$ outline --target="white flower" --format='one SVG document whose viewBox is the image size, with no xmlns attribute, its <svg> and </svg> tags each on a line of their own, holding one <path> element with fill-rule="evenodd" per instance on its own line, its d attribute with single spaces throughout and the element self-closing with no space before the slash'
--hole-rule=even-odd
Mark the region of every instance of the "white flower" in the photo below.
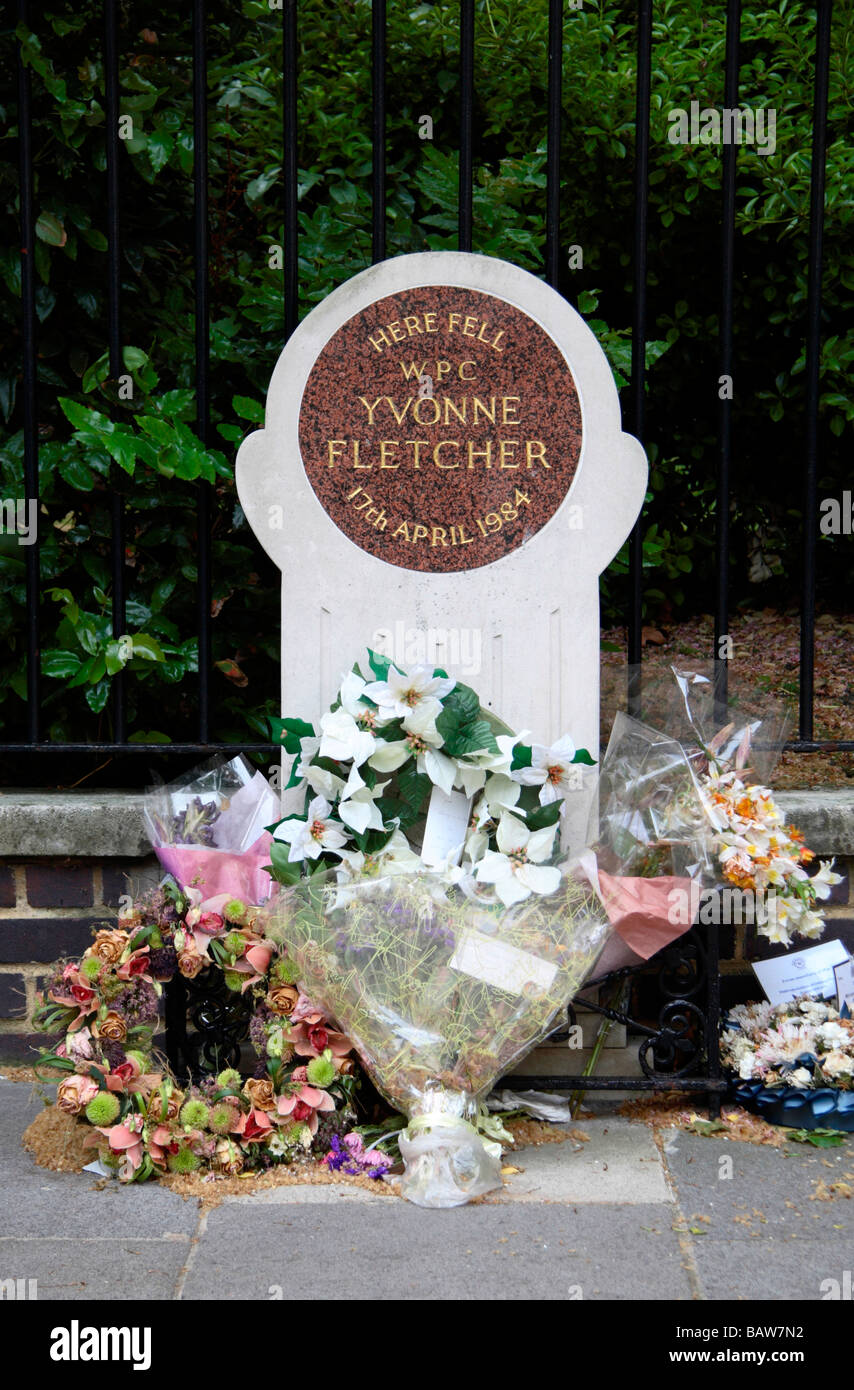
<svg viewBox="0 0 854 1390">
<path fill-rule="evenodd" d="M 472 796 L 483 787 L 489 772 L 510 777 L 514 750 L 515 746 L 528 737 L 528 730 L 518 735 L 497 735 L 498 752 L 482 750 L 465 756 L 458 764 L 458 772 L 454 785 L 462 788 L 467 796 Z"/>
<path fill-rule="evenodd" d="M 384 718 L 401 718 L 425 703 L 432 711 L 434 718 L 439 712 L 441 702 L 453 689 L 456 682 L 450 678 L 434 676 L 428 666 L 417 666 L 408 673 L 390 666 L 385 680 L 365 685 L 364 694 L 378 705 Z"/>
<path fill-rule="evenodd" d="M 431 781 L 449 796 L 452 790 L 458 766 L 454 760 L 439 750 L 444 741 L 435 724 L 435 712 L 426 700 L 406 714 L 402 724 L 407 734 L 406 743 L 417 758 L 417 770 L 428 775 Z"/>
<path fill-rule="evenodd" d="M 813 1078 L 811 1073 L 805 1068 L 801 1067 L 795 1069 L 788 1074 L 786 1080 L 793 1086 L 797 1088 L 810 1088 L 813 1084 Z"/>
<path fill-rule="evenodd" d="M 423 870 L 424 864 L 420 857 L 411 850 L 405 835 L 396 828 L 382 849 L 372 854 L 366 855 L 360 851 L 342 849 L 338 851 L 341 859 L 353 876 L 360 874 L 374 874 L 378 876 L 397 875 Z"/>
<path fill-rule="evenodd" d="M 375 799 L 389 783 L 378 783 L 373 789 L 367 786 L 354 766 L 351 770 L 348 782 L 341 795 L 341 800 L 337 809 L 341 821 L 358 833 L 364 833 L 367 829 L 384 830 L 384 823 L 379 809 L 375 803 Z"/>
<path fill-rule="evenodd" d="M 317 859 L 323 850 L 338 850 L 346 844 L 348 836 L 343 826 L 329 818 L 332 808 L 329 802 L 323 797 L 317 797 L 311 801 L 306 818 L 291 818 L 280 823 L 273 832 L 273 838 L 290 844 L 289 862 L 299 862 L 305 859 Z"/>
<path fill-rule="evenodd" d="M 819 871 L 809 880 L 818 899 L 824 900 L 829 897 L 832 886 L 842 881 L 842 876 L 832 871 L 835 860 L 829 861 L 820 861 Z"/>
<path fill-rule="evenodd" d="M 834 1051 L 821 1058 L 821 1066 L 824 1073 L 830 1077 L 840 1077 L 854 1075 L 854 1056 L 846 1055 L 839 1051 Z"/>
<path fill-rule="evenodd" d="M 505 810 L 500 819 L 496 837 L 500 852 L 486 851 L 477 865 L 476 874 L 478 882 L 494 885 L 497 896 L 507 906 L 525 899 L 533 892 L 547 894 L 555 891 L 560 883 L 560 871 L 555 867 L 542 865 L 552 852 L 555 830 L 554 826 L 532 831 L 516 817 Z"/>
<path fill-rule="evenodd" d="M 569 735 L 563 737 L 550 747 L 534 744 L 532 750 L 531 766 L 519 768 L 515 771 L 515 778 L 524 785 L 540 786 L 539 801 L 544 805 L 563 800 L 569 791 L 577 789 L 579 772 L 573 762 L 577 749 Z"/>
<path fill-rule="evenodd" d="M 388 720 L 390 716 L 377 708 L 366 694 L 367 684 L 356 672 L 350 671 L 343 677 L 339 692 L 339 699 L 342 708 L 353 717 L 359 726 L 370 731 Z"/>
<path fill-rule="evenodd" d="M 503 811 L 510 810 L 516 805 L 521 794 L 521 786 L 504 773 L 498 773 L 490 776 L 486 782 L 483 794 L 474 809 L 470 828 L 467 834 L 464 849 L 466 854 L 473 864 L 482 857 L 488 846 L 491 823 L 497 819 Z"/>
<path fill-rule="evenodd" d="M 345 709 L 341 707 L 324 714 L 320 721 L 322 734 L 319 750 L 321 756 L 330 758 L 336 761 L 352 761 L 357 768 L 368 759 L 375 749 L 375 737 L 369 730 L 360 728 L 353 716 Z"/>
<path fill-rule="evenodd" d="M 816 1040 L 823 1048 L 830 1052 L 837 1048 L 846 1046 L 851 1039 L 848 1031 L 840 1023 L 829 1021 L 816 1028 Z"/>
<path fill-rule="evenodd" d="M 369 766 L 381 772 L 391 772 L 396 770 L 412 756 L 412 751 L 406 739 L 388 741 L 381 738 L 376 738 L 374 747 L 374 751 L 368 760 Z"/>
</svg>

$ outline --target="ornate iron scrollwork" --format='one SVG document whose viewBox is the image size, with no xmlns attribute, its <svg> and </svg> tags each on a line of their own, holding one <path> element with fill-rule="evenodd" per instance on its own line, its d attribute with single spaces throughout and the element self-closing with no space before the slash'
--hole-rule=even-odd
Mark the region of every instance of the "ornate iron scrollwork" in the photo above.
<svg viewBox="0 0 854 1390">
<path fill-rule="evenodd" d="M 193 980 L 177 977 L 167 985 L 166 1021 L 167 1051 L 170 1063 L 177 1075 L 196 1077 L 211 1074 L 230 1066 L 238 1067 L 241 1059 L 241 1045 L 248 1035 L 251 1012 L 251 999 L 227 988 L 220 971 L 209 967 Z"/>
<path fill-rule="evenodd" d="M 685 999 L 668 1002 L 661 1010 L 658 1029 L 644 1038 L 638 1050 L 638 1057 L 643 1074 L 652 1080 L 664 1082 L 688 1075 L 697 1070 L 704 1059 L 706 1023 L 705 1016 L 697 1005 Z"/>
</svg>

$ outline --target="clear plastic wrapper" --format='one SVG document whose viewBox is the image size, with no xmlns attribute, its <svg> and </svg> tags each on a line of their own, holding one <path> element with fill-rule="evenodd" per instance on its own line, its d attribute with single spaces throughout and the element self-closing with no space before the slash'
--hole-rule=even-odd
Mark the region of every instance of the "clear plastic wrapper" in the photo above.
<svg viewBox="0 0 854 1390">
<path fill-rule="evenodd" d="M 593 848 L 577 857 L 578 872 L 583 872 L 599 894 L 616 930 L 600 961 L 601 974 L 641 962 L 669 944 L 691 926 L 699 891 L 715 883 L 715 866 L 711 851 L 711 826 L 699 782 L 687 753 L 678 741 L 620 712 L 616 717 L 600 773 L 597 808 L 591 818 L 588 841 Z"/>
<path fill-rule="evenodd" d="M 270 835 L 265 828 L 279 817 L 279 799 L 261 772 L 255 770 L 243 754 L 228 761 L 214 759 L 168 784 L 161 785 L 148 792 L 143 803 L 143 816 L 154 850 L 164 869 L 185 888 L 195 888 L 205 901 L 223 893 L 256 905 L 270 897 L 273 885 L 265 867 L 269 862 Z"/>
<path fill-rule="evenodd" d="M 792 715 L 789 708 L 763 691 L 731 693 L 724 709 L 720 708 L 715 694 L 714 663 L 700 662 L 687 667 L 673 666 L 655 671 L 644 671 L 642 685 L 643 715 L 647 723 L 665 729 L 682 745 L 691 764 L 699 774 L 707 771 L 710 765 L 738 770 L 745 781 L 768 783 L 779 760 L 791 727 Z"/>
<path fill-rule="evenodd" d="M 435 1208 L 459 1205 L 501 1184 L 499 1150 L 476 1132 L 478 1106 L 498 1078 L 547 1035 L 595 965 L 612 929 L 596 895 L 572 875 L 563 875 L 556 893 L 533 896 L 511 907 L 486 902 L 428 872 L 350 880 L 342 890 L 334 870 L 317 873 L 285 888 L 265 912 L 265 933 L 285 946 L 297 965 L 301 988 L 335 1020 L 354 1046 L 379 1091 L 410 1120 L 400 1146 L 407 1165 L 401 1191 L 416 1204 Z"/>
</svg>

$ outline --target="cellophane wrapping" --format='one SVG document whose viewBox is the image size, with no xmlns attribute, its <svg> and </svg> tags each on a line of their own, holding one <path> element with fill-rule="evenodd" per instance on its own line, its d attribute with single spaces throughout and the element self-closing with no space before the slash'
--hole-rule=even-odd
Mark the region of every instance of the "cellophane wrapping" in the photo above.
<svg viewBox="0 0 854 1390">
<path fill-rule="evenodd" d="M 475 1129 L 478 1106 L 497 1080 L 553 1030 L 562 1011 L 594 967 L 612 928 L 596 895 L 572 876 L 563 876 L 555 894 L 534 896 L 509 908 L 477 898 L 425 871 L 339 883 L 335 871 L 326 871 L 284 888 L 266 912 L 265 930 L 296 960 L 301 988 L 349 1037 L 378 1090 L 410 1120 L 399 1146 L 406 1162 L 401 1192 L 413 1202 L 428 1207 L 456 1206 L 501 1184 L 498 1146 L 485 1144 Z"/>
<path fill-rule="evenodd" d="M 163 868 L 185 888 L 196 887 L 205 901 L 224 893 L 252 904 L 263 902 L 275 888 L 266 870 L 271 837 L 265 828 L 279 816 L 279 798 L 260 771 L 256 771 L 242 754 L 226 762 L 216 758 L 172 782 L 155 787 L 144 796 L 143 816 L 151 842 Z"/>
</svg>

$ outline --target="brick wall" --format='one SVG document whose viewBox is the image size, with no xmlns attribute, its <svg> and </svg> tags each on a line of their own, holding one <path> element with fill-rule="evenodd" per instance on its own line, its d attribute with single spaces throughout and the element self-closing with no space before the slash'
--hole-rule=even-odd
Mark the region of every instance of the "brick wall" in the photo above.
<svg viewBox="0 0 854 1390">
<path fill-rule="evenodd" d="M 30 1031 L 28 1023 L 38 989 L 59 958 L 79 955 L 90 942 L 93 924 L 114 924 L 121 894 L 133 895 L 158 881 L 159 867 L 150 851 L 140 814 L 139 797 L 125 793 L 0 793 L 0 1062 L 22 1065 L 30 1062 L 43 1037 Z M 806 842 L 825 858 L 835 856 L 844 880 L 833 889 L 827 912 L 826 938 L 841 938 L 854 956 L 854 793 L 788 793 L 780 797 L 788 816 L 805 831 Z M 750 926 L 721 927 L 723 1004 L 760 995 L 750 962 L 780 953 Z"/>
<path fill-rule="evenodd" d="M 10 859 L 0 866 L 0 1060 L 21 1065 L 32 1059 L 32 1047 L 44 1042 L 44 1038 L 31 1032 L 28 1023 L 39 991 L 59 958 L 79 956 L 91 942 L 93 926 L 115 925 L 120 896 L 139 890 L 139 885 L 157 873 L 157 860 L 152 857 L 134 860 L 95 860 L 88 858 Z"/>
</svg>

